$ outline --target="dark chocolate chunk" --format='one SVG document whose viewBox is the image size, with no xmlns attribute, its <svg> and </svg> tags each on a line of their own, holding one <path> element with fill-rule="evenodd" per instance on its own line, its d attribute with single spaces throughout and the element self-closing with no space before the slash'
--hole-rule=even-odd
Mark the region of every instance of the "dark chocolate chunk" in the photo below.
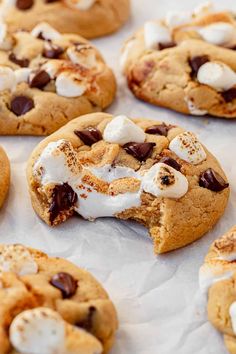
<svg viewBox="0 0 236 354">
<path fill-rule="evenodd" d="M 163 122 L 162 124 L 152 126 L 147 128 L 145 131 L 147 134 L 158 135 L 166 136 L 168 135 L 168 131 L 174 127 L 171 125 L 167 125 Z"/>
<path fill-rule="evenodd" d="M 34 0 L 17 0 L 16 3 L 16 7 L 20 10 L 26 10 L 30 9 L 33 5 L 34 4 Z"/>
<path fill-rule="evenodd" d="M 56 274 L 51 278 L 50 283 L 50 284 L 60 290 L 64 299 L 72 297 L 75 294 L 78 287 L 78 281 L 76 281 L 69 273 L 63 272 L 61 272 Z"/>
<path fill-rule="evenodd" d="M 50 59 L 57 59 L 64 51 L 65 50 L 61 47 L 51 43 L 47 43 L 47 47 L 45 49 L 44 47 L 43 56 Z"/>
<path fill-rule="evenodd" d="M 83 142 L 86 145 L 90 146 L 99 141 L 102 139 L 102 135 L 100 131 L 96 128 L 92 127 L 89 127 L 85 129 L 80 131 L 76 130 L 74 132 Z"/>
<path fill-rule="evenodd" d="M 165 42 L 160 42 L 159 45 L 159 50 L 162 50 L 175 47 L 176 45 L 176 43 L 174 42 L 169 42 L 163 43 Z"/>
<path fill-rule="evenodd" d="M 95 311 L 96 313 L 96 308 L 94 306 L 90 306 L 88 310 L 88 312 L 87 317 L 83 320 L 76 323 L 76 326 L 81 328 L 89 332 L 92 330 L 93 324 L 93 318 Z"/>
<path fill-rule="evenodd" d="M 189 59 L 189 64 L 192 70 L 191 72 L 191 76 L 194 78 L 196 78 L 199 70 L 201 66 L 209 61 L 209 57 L 207 55 L 203 55 L 201 56 L 196 56 L 192 58 Z"/>
<path fill-rule="evenodd" d="M 200 175 L 199 184 L 201 187 L 206 188 L 210 190 L 215 192 L 219 192 L 225 189 L 229 186 L 229 184 L 225 182 L 225 181 L 217 172 L 210 168 L 209 168 Z"/>
<path fill-rule="evenodd" d="M 177 161 L 170 157 L 166 157 L 168 156 L 164 157 L 158 162 L 163 163 L 164 163 L 173 168 L 177 170 L 178 171 L 180 171 L 181 167 L 181 166 Z"/>
<path fill-rule="evenodd" d="M 171 183 L 169 176 L 164 176 L 162 177 L 161 178 L 161 184 L 164 185 L 170 185 Z"/>
<path fill-rule="evenodd" d="M 28 97 L 24 96 L 17 96 L 13 98 L 10 104 L 10 109 L 15 115 L 20 116 L 25 114 L 29 111 L 34 108 L 34 103 L 32 99 Z"/>
<path fill-rule="evenodd" d="M 64 183 L 61 185 L 56 185 L 53 190 L 52 197 L 52 202 L 49 210 L 50 216 L 50 222 L 53 223 L 53 222 L 60 213 L 60 212 L 68 210 L 72 207 L 74 206 L 77 201 L 77 195 L 69 185 L 68 183 Z"/>
<path fill-rule="evenodd" d="M 13 62 L 21 67 L 28 67 L 29 64 L 29 60 L 25 58 L 24 59 L 20 59 L 16 57 L 14 53 L 10 53 L 9 56 L 9 60 Z"/>
<path fill-rule="evenodd" d="M 37 88 L 41 89 L 45 87 L 50 81 L 51 79 L 49 75 L 46 71 L 42 70 L 42 71 L 37 72 L 31 80 L 30 83 L 30 87 L 33 88 Z"/>
<path fill-rule="evenodd" d="M 228 90 L 221 93 L 221 94 L 225 101 L 226 102 L 228 103 L 234 101 L 232 100 L 236 99 L 236 88 L 235 87 Z"/>
<path fill-rule="evenodd" d="M 151 142 L 141 143 L 135 143 L 132 142 L 125 144 L 123 147 L 126 152 L 134 157 L 140 161 L 145 161 L 152 153 L 153 149 L 156 144 Z"/>
</svg>

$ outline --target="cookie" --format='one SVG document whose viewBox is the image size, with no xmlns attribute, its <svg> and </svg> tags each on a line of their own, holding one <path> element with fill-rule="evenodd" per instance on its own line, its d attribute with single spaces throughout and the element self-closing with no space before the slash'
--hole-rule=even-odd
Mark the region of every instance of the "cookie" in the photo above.
<svg viewBox="0 0 236 354">
<path fill-rule="evenodd" d="M 199 277 L 200 287 L 202 291 L 208 293 L 208 317 L 210 321 L 218 330 L 224 334 L 224 339 L 226 347 L 231 354 L 236 354 L 236 290 L 235 286 L 236 278 L 236 227 L 234 227 L 213 243 L 205 259 L 204 265 L 200 268 Z"/>
<path fill-rule="evenodd" d="M 8 158 L 5 152 L 1 146 L 0 147 L 0 207 L 2 206 L 5 199 L 8 193 L 10 182 L 10 166 Z"/>
<path fill-rule="evenodd" d="M 19 29 L 30 31 L 40 22 L 45 21 L 62 33 L 75 33 L 83 36 L 86 38 L 93 38 L 109 34 L 119 29 L 128 19 L 130 12 L 130 0 L 70 0 L 63 1 L 59 0 L 16 0 L 12 1 L 6 0 L 1 0 L 1 6 L 0 8 L 2 20 L 8 25 L 11 31 L 15 31 Z"/>
<path fill-rule="evenodd" d="M 194 14 L 184 13 L 169 13 L 164 20 L 147 22 L 142 29 L 126 42 L 122 52 L 121 65 L 129 87 L 136 97 L 142 100 L 186 114 L 200 116 L 208 115 L 225 118 L 236 118 L 236 24 L 235 17 L 229 12 L 215 12 L 207 6 L 195 10 Z"/>
<path fill-rule="evenodd" d="M 115 77 L 104 61 L 100 53 L 87 41 L 78 35 L 70 34 L 61 34 L 46 23 L 39 23 L 31 32 L 19 31 L 12 34 L 8 32 L 6 25 L 0 23 L 0 112 L 0 135 L 48 135 L 64 125 L 70 120 L 81 115 L 102 110 L 113 101 L 116 90 Z"/>
<path fill-rule="evenodd" d="M 85 219 L 93 220 L 99 217 L 114 217 L 125 220 L 132 219 L 144 224 L 150 232 L 156 253 L 163 253 L 186 245 L 194 241 L 210 230 L 223 213 L 228 200 L 229 190 L 225 175 L 217 161 L 201 144 L 193 133 L 187 132 L 178 127 L 155 121 L 142 119 L 131 120 L 125 116 L 114 117 L 103 112 L 84 116 L 74 120 L 58 131 L 41 142 L 32 153 L 28 163 L 27 175 L 32 204 L 37 214 L 49 225 L 53 226 L 64 222 L 76 212 Z"/>
<path fill-rule="evenodd" d="M 106 292 L 96 280 L 86 271 L 79 268 L 65 259 L 49 257 L 40 251 L 17 244 L 13 245 L 0 245 L 0 297 L 1 301 L 0 310 L 0 342 L 1 354 L 29 353 L 37 354 L 40 346 L 40 354 L 66 353 L 75 354 L 98 354 L 107 353 L 113 344 L 115 332 L 118 326 L 116 311 Z"/>
</svg>

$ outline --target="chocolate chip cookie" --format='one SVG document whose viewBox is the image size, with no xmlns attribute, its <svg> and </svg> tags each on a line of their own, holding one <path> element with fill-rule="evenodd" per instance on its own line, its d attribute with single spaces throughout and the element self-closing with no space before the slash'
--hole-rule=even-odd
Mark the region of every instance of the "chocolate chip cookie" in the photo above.
<svg viewBox="0 0 236 354">
<path fill-rule="evenodd" d="M 81 37 L 73 34 L 63 35 L 46 23 L 39 23 L 31 32 L 21 31 L 9 33 L 5 24 L 0 24 L 0 112 L 0 135 L 46 135 L 52 133 L 72 119 L 84 114 L 102 110 L 110 104 L 114 99 L 116 88 L 115 78 L 112 72 L 107 66 L 99 52 L 87 41 Z"/>
<path fill-rule="evenodd" d="M 149 229 L 156 253 L 163 253 L 189 244 L 210 230 L 223 213 L 227 203 L 229 192 L 227 180 L 218 162 L 199 141 L 195 135 L 180 128 L 160 122 L 142 119 L 132 120 L 125 116 L 114 117 L 104 113 L 96 113 L 76 119 L 40 143 L 33 152 L 28 163 L 28 183 L 33 206 L 37 214 L 49 225 L 54 226 L 65 221 L 75 213 L 90 221 L 100 217 L 112 217 L 135 220 L 143 224 Z"/>
<path fill-rule="evenodd" d="M 130 13 L 130 0 L 64 0 L 13 0 L 1 0 L 0 15 L 2 19 L 9 27 L 12 32 L 21 29 L 31 31 L 40 21 L 45 21 L 62 33 L 75 33 L 83 36 L 86 38 L 92 38 L 101 36 L 117 31 L 127 20 Z"/>
<path fill-rule="evenodd" d="M 200 287 L 202 291 L 208 293 L 208 317 L 210 321 L 218 330 L 224 334 L 224 341 L 229 353 L 234 354 L 236 353 L 236 291 L 235 287 L 236 277 L 236 227 L 234 227 L 213 243 L 205 259 L 204 265 L 200 268 L 199 277 Z"/>
<path fill-rule="evenodd" d="M 1 354 L 28 353 L 37 354 L 69 353 L 74 354 L 98 354 L 107 353 L 113 344 L 115 332 L 117 328 L 117 317 L 115 309 L 106 292 L 94 278 L 87 272 L 64 259 L 50 257 L 39 251 L 17 244 L 13 245 L 0 245 L 0 297 L 1 301 L 0 308 L 0 342 Z"/>
<path fill-rule="evenodd" d="M 5 152 L 1 146 L 0 147 L 0 207 L 1 207 L 8 193 L 10 182 L 10 166 L 8 158 Z"/>
<path fill-rule="evenodd" d="M 195 10 L 193 14 L 187 13 L 168 13 L 165 19 L 161 21 L 150 21 L 144 24 L 144 28 L 139 31 L 130 39 L 126 43 L 123 49 L 121 60 L 121 64 L 130 89 L 138 98 L 156 105 L 166 107 L 182 113 L 199 116 L 208 115 L 225 118 L 236 118 L 236 23 L 234 15 L 229 12 L 216 12 L 209 6 L 204 6 Z"/>
</svg>

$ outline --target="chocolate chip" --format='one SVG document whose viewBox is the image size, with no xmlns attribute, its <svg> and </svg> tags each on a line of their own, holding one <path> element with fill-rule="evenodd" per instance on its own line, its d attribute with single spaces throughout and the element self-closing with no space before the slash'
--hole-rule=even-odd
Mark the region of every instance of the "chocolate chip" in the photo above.
<svg viewBox="0 0 236 354">
<path fill-rule="evenodd" d="M 16 7 L 20 10 L 26 10 L 30 9 L 33 5 L 34 4 L 34 0 L 17 0 L 16 3 Z"/>
<path fill-rule="evenodd" d="M 221 94 L 225 101 L 226 102 L 228 103 L 233 101 L 236 97 L 236 88 L 234 88 L 236 87 L 232 88 L 228 90 L 221 93 Z"/>
<path fill-rule="evenodd" d="M 44 48 L 43 55 L 45 57 L 51 59 L 57 59 L 64 51 L 65 50 L 61 47 L 51 43 L 47 43 L 47 48 Z"/>
<path fill-rule="evenodd" d="M 94 306 L 90 306 L 88 310 L 88 312 L 87 317 L 83 320 L 76 323 L 76 326 L 81 328 L 89 332 L 92 330 L 93 324 L 93 318 L 95 311 L 96 313 L 96 308 Z"/>
<path fill-rule="evenodd" d="M 73 190 L 68 184 L 69 183 L 65 183 L 61 185 L 56 185 L 53 190 L 52 197 L 52 203 L 49 210 L 50 216 L 50 222 L 53 223 L 53 222 L 60 213 L 60 212 L 68 210 L 72 207 L 74 206 L 77 201 L 77 195 Z"/>
<path fill-rule="evenodd" d="M 215 192 L 219 192 L 225 189 L 229 186 L 229 184 L 225 182 L 225 181 L 217 172 L 210 168 L 209 168 L 200 175 L 199 184 L 201 187 L 206 188 L 210 190 Z"/>
<path fill-rule="evenodd" d="M 64 299 L 72 297 L 75 294 L 78 287 L 78 283 L 69 273 L 63 272 L 61 272 L 56 274 L 51 278 L 50 283 L 50 284 L 60 290 Z"/>
<path fill-rule="evenodd" d="M 167 136 L 168 135 L 168 131 L 174 127 L 170 125 L 166 125 L 164 122 L 161 124 L 152 126 L 147 128 L 145 132 L 148 134 L 157 135 Z"/>
<path fill-rule="evenodd" d="M 26 59 L 20 59 L 16 57 L 14 53 L 10 53 L 9 56 L 9 60 L 13 62 L 21 67 L 28 67 L 29 63 L 29 60 L 25 58 Z"/>
<path fill-rule="evenodd" d="M 140 161 L 145 161 L 152 153 L 153 149 L 156 144 L 151 142 L 143 143 L 135 143 L 132 142 L 125 144 L 123 147 L 126 152 L 134 157 Z"/>
<path fill-rule="evenodd" d="M 25 114 L 29 111 L 34 108 L 34 103 L 32 99 L 28 97 L 24 96 L 17 96 L 11 100 L 10 109 L 15 115 L 20 116 Z"/>
<path fill-rule="evenodd" d="M 191 76 L 192 78 L 196 78 L 199 70 L 201 66 L 208 62 L 209 61 L 209 57 L 206 55 L 202 55 L 204 56 L 196 56 L 192 58 L 189 59 L 189 64 L 192 70 L 191 72 Z"/>
<path fill-rule="evenodd" d="M 171 42 L 163 43 L 165 42 L 160 42 L 159 45 L 159 50 L 162 50 L 174 47 L 176 46 L 176 43 L 175 42 Z"/>
<path fill-rule="evenodd" d="M 74 132 L 83 142 L 86 145 L 90 146 L 99 141 L 102 139 L 102 135 L 100 131 L 96 128 L 92 127 L 89 127 L 85 129 L 80 131 L 76 130 Z"/>
<path fill-rule="evenodd" d="M 171 167 L 177 170 L 178 171 L 180 171 L 181 167 L 181 166 L 177 161 L 170 157 L 164 157 L 158 162 L 166 164 Z"/>
<path fill-rule="evenodd" d="M 170 185 L 171 183 L 170 178 L 169 180 L 169 176 L 164 176 L 162 177 L 161 178 L 161 184 L 164 185 Z"/>
<path fill-rule="evenodd" d="M 42 70 L 42 71 L 37 72 L 33 78 L 31 79 L 30 83 L 30 87 L 33 88 L 37 88 L 41 89 L 45 87 L 50 81 L 51 79 L 49 75 L 46 71 Z"/>
</svg>

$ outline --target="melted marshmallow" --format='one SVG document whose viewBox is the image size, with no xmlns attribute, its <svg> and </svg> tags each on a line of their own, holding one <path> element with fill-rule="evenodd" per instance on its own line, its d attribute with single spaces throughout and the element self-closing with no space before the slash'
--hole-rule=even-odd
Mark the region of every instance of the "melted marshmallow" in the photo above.
<svg viewBox="0 0 236 354">
<path fill-rule="evenodd" d="M 144 28 L 144 36 L 145 44 L 147 49 L 157 49 L 159 43 L 168 43 L 172 41 L 172 37 L 170 32 L 169 29 L 160 23 L 150 21 L 145 23 Z"/>
<path fill-rule="evenodd" d="M 59 314 L 47 308 L 37 308 L 25 311 L 16 316 L 10 326 L 10 342 L 16 350 L 23 354 L 62 354 L 66 352 L 65 347 L 65 327 L 64 322 Z"/>
<path fill-rule="evenodd" d="M 109 183 L 115 180 L 123 178 L 131 177 L 139 179 L 141 178 L 140 174 L 132 169 L 128 167 L 122 166 L 116 166 L 114 167 L 108 164 L 101 167 L 91 168 L 90 169 L 93 175 L 100 179 Z"/>
<path fill-rule="evenodd" d="M 182 159 L 190 163 L 195 165 L 200 163 L 206 159 L 206 153 L 203 147 L 194 134 L 190 132 L 185 132 L 176 136 L 170 143 L 169 147 L 171 151 L 172 151 L 178 156 Z"/>
<path fill-rule="evenodd" d="M 186 101 L 189 111 L 189 113 L 193 115 L 200 116 L 206 115 L 208 112 L 207 110 L 203 110 L 196 107 L 195 105 L 190 99 L 186 98 L 185 99 L 185 103 Z"/>
<path fill-rule="evenodd" d="M 200 68 L 197 75 L 197 80 L 202 84 L 208 85 L 218 91 L 225 91 L 231 88 L 235 85 L 236 85 L 236 74 L 230 67 L 223 63 L 215 62 L 208 62 L 204 64 L 200 67 Z"/>
<path fill-rule="evenodd" d="M 236 302 L 233 302 L 230 307 L 229 310 L 229 312 L 231 320 L 233 331 L 235 335 L 236 333 Z"/>
<path fill-rule="evenodd" d="M 76 97 L 78 97 L 82 96 L 85 92 L 87 88 L 85 84 L 74 75 L 72 73 L 68 72 L 63 72 L 57 76 L 55 83 L 56 87 L 56 91 L 58 95 L 71 98 Z"/>
<path fill-rule="evenodd" d="M 22 68 L 15 70 L 15 74 L 16 82 L 17 84 L 23 82 L 28 82 L 29 77 L 32 71 L 30 68 Z"/>
<path fill-rule="evenodd" d="M 199 29 L 198 32 L 205 41 L 212 44 L 217 45 L 223 45 L 229 43 L 236 35 L 236 30 L 234 26 L 228 23 L 221 22 L 217 22 Z"/>
<path fill-rule="evenodd" d="M 120 65 L 122 72 L 124 72 L 126 67 L 126 66 L 130 53 L 136 44 L 136 40 L 133 38 L 127 42 L 124 46 L 121 54 L 120 61 Z"/>
<path fill-rule="evenodd" d="M 35 26 L 31 32 L 32 36 L 36 37 L 36 38 L 41 34 L 45 40 L 55 40 L 60 38 L 61 36 L 62 35 L 51 26 L 47 23 L 46 22 L 42 22 Z"/>
<path fill-rule="evenodd" d="M 92 68 L 96 66 L 96 55 L 94 49 L 85 44 L 85 45 L 78 46 L 78 48 L 74 47 L 69 47 L 67 50 L 67 54 L 70 60 L 75 64 L 79 64 L 83 66 L 88 68 Z"/>
<path fill-rule="evenodd" d="M 185 24 L 189 23 L 192 19 L 192 17 L 191 13 L 187 12 L 181 12 L 171 11 L 167 13 L 165 21 L 168 27 L 172 28 L 175 27 Z"/>
<path fill-rule="evenodd" d="M 70 6 L 79 10 L 85 11 L 92 7 L 94 4 L 96 0 L 66 0 L 66 3 Z"/>
<path fill-rule="evenodd" d="M 16 78 L 14 72 L 11 68 L 3 66 L 0 66 L 0 91 L 8 90 L 12 90 L 15 88 L 16 84 Z"/>
<path fill-rule="evenodd" d="M 204 15 L 207 13 L 215 11 L 214 10 L 214 6 L 211 1 L 207 1 L 199 5 L 195 8 L 193 13 L 195 16 Z"/>
<path fill-rule="evenodd" d="M 202 293 L 207 294 L 208 291 L 211 286 L 215 283 L 219 281 L 230 279 L 233 275 L 233 271 L 224 271 L 222 267 L 222 269 L 221 272 L 216 273 L 217 268 L 216 266 L 214 270 L 213 268 L 206 265 L 204 265 L 200 268 L 199 273 L 199 286 Z"/>
</svg>

